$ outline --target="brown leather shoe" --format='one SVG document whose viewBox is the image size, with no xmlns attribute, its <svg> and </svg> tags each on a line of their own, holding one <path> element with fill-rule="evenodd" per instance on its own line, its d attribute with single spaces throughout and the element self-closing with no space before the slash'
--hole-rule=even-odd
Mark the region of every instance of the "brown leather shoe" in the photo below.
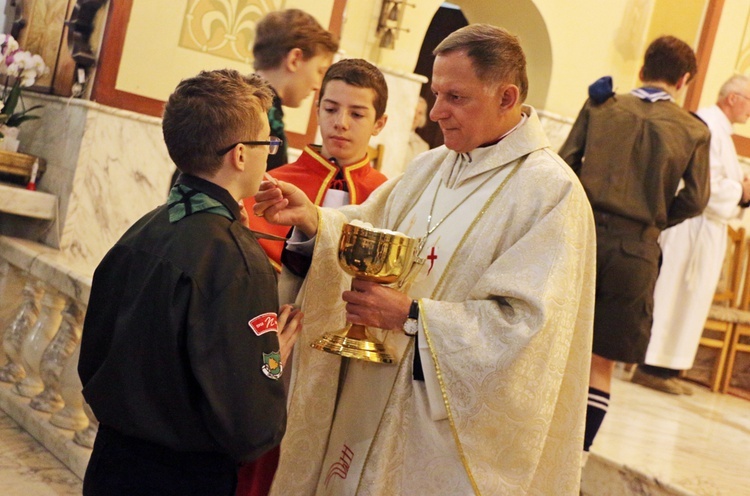
<svg viewBox="0 0 750 496">
<path fill-rule="evenodd" d="M 681 385 L 676 382 L 675 378 L 671 378 L 667 379 L 658 377 L 645 373 L 637 368 L 631 380 L 631 382 L 653 389 L 671 394 L 679 395 L 684 393 Z"/>
<path fill-rule="evenodd" d="M 694 394 L 694 392 L 693 388 L 689 386 L 682 381 L 676 377 L 673 378 L 669 380 L 673 381 L 681 390 L 681 394 L 689 396 Z"/>
</svg>

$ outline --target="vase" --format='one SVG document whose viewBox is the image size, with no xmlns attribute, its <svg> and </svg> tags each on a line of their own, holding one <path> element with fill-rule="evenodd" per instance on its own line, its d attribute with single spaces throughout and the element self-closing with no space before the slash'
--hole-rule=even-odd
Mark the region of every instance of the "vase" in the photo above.
<svg viewBox="0 0 750 496">
<path fill-rule="evenodd" d="M 3 136 L 0 140 L 0 149 L 7 151 L 13 152 L 17 152 L 20 142 L 18 139 L 18 137 L 20 130 L 18 127 L 10 127 L 3 125 L 0 128 L 0 132 L 2 132 Z"/>
</svg>

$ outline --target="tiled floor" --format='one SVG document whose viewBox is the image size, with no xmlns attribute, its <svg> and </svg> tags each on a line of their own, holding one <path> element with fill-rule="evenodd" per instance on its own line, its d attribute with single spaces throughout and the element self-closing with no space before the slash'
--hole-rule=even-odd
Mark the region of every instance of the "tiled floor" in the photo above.
<svg viewBox="0 0 750 496">
<path fill-rule="evenodd" d="M 595 496 L 660 495 L 750 496 L 750 402 L 733 396 L 710 393 L 707 389 L 696 386 L 694 396 L 674 396 L 658 392 L 621 380 L 614 380 L 610 410 L 595 442 L 584 479 L 584 494 Z M 4 496 L 81 495 L 81 481 L 27 434 L 12 420 L 0 411 L 0 493 Z"/>
<path fill-rule="evenodd" d="M 615 380 L 608 414 L 592 447 L 592 452 L 622 467 L 626 467 L 638 473 L 648 474 L 660 484 L 680 489 L 686 493 L 704 496 L 750 496 L 750 402 L 733 396 L 711 393 L 708 389 L 692 384 L 696 393 L 692 396 L 677 396 L 659 392 L 621 380 Z M 630 494 L 653 494 L 634 491 Z M 614 492 L 600 493 L 608 496 Z"/>
<path fill-rule="evenodd" d="M 13 420 L 0 410 L 0 493 L 4 496 L 57 496 L 80 495 L 82 488 L 81 480 L 38 443 Z"/>
</svg>

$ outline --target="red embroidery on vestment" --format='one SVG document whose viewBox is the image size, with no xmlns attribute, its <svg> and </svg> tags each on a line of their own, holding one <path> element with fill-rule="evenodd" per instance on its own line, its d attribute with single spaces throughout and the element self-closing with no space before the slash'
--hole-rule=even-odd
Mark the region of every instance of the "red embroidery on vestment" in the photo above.
<svg viewBox="0 0 750 496">
<path fill-rule="evenodd" d="M 430 265 L 428 271 L 428 276 L 431 271 L 434 265 L 435 260 L 438 258 L 435 252 L 435 247 L 433 246 L 430 253 L 426 258 L 430 261 Z"/>
<path fill-rule="evenodd" d="M 338 461 L 333 463 L 329 469 L 325 481 L 326 488 L 333 477 L 340 477 L 342 480 L 347 478 L 348 471 L 354 456 L 354 452 L 345 444 L 342 449 L 341 455 Z"/>
</svg>

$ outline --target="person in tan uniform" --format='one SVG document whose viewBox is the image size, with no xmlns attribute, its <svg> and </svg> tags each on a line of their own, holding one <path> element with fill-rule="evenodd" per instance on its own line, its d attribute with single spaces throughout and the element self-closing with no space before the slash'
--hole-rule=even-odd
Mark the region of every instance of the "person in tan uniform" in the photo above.
<svg viewBox="0 0 750 496">
<path fill-rule="evenodd" d="M 657 242 L 660 231 L 702 213 L 709 199 L 709 130 L 702 121 L 674 102 L 696 73 L 697 65 L 694 52 L 686 43 L 672 36 L 663 36 L 653 41 L 647 49 L 640 75 L 643 85 L 627 94 L 615 95 L 610 91 L 599 91 L 601 83 L 592 87 L 589 98 L 580 112 L 560 153 L 580 178 L 593 208 L 597 232 L 597 275 L 593 349 L 584 451 L 588 452 L 608 407 L 611 378 L 615 362 L 642 363 L 648 344 L 653 315 L 653 295 L 662 253 Z"/>
</svg>

